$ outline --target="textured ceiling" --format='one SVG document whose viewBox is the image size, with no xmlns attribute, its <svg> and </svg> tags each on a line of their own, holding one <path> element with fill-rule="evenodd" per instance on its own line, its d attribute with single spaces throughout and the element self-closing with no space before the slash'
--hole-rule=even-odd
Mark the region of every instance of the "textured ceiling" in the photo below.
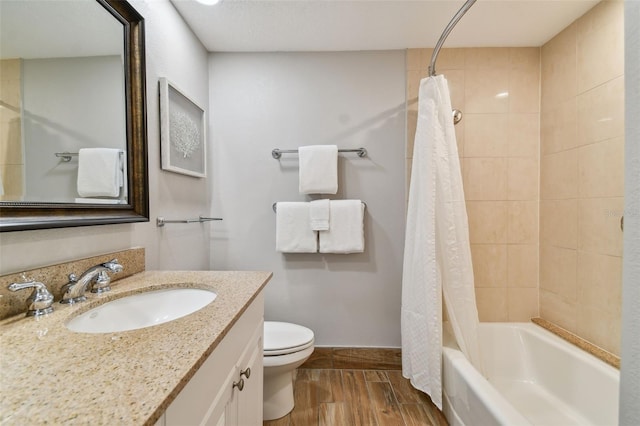
<svg viewBox="0 0 640 426">
<path fill-rule="evenodd" d="M 209 51 L 326 51 L 398 49 L 434 46 L 443 29 L 464 1 L 443 0 L 387 1 L 363 0 L 354 1 L 334 0 L 275 1 L 269 0 L 222 0 L 217 5 L 207 6 L 192 0 L 170 0 Z M 596 4 L 598 0 L 478 0 L 453 31 L 447 41 L 445 47 L 530 46 L 540 46 Z"/>
</svg>

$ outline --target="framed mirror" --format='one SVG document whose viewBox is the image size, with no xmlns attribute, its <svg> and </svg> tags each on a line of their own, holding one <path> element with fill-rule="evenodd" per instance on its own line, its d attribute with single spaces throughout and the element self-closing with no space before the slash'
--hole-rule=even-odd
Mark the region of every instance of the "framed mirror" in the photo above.
<svg viewBox="0 0 640 426">
<path fill-rule="evenodd" d="M 0 2 L 0 231 L 9 231 L 149 221 L 147 153 L 144 20 L 128 2 L 121 0 L 87 0 L 68 2 L 33 1 Z M 105 182 L 110 189 L 104 192 Z"/>
</svg>

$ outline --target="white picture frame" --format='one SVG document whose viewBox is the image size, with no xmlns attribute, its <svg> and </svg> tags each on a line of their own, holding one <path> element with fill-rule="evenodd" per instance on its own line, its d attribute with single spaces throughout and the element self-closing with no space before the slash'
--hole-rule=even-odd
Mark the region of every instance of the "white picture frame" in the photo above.
<svg viewBox="0 0 640 426">
<path fill-rule="evenodd" d="M 180 90 L 166 78 L 160 78 L 159 82 L 161 142 L 161 169 L 200 178 L 206 178 L 206 151 L 207 147 L 205 110 Z"/>
</svg>

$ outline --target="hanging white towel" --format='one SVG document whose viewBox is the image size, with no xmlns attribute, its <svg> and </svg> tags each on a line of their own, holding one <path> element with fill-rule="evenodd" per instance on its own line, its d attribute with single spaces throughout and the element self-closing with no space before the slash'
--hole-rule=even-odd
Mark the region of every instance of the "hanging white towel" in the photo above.
<svg viewBox="0 0 640 426">
<path fill-rule="evenodd" d="M 338 253 L 343 254 L 364 252 L 364 204 L 359 200 L 332 200 L 330 203 L 330 229 L 327 231 L 319 231 L 319 239 L 320 253 Z"/>
<path fill-rule="evenodd" d="M 299 157 L 299 192 L 303 194 L 336 194 L 338 189 L 337 162 L 337 156 L 338 150 L 336 145 L 315 145 L 311 146 L 303 146 L 298 149 Z"/>
<path fill-rule="evenodd" d="M 317 232 L 311 230 L 309 212 L 309 202 L 278 202 L 276 209 L 276 249 L 278 252 L 291 253 L 317 253 Z"/>
<path fill-rule="evenodd" d="M 123 176 L 121 154 L 121 150 L 117 149 L 103 148 L 84 148 L 79 150 L 78 165 L 77 190 L 80 197 L 118 197 L 123 183 Z"/>
<path fill-rule="evenodd" d="M 320 200 L 315 200 L 310 202 L 310 215 L 311 229 L 315 231 L 325 231 L 329 230 L 330 226 L 330 199 L 322 199 Z"/>
</svg>

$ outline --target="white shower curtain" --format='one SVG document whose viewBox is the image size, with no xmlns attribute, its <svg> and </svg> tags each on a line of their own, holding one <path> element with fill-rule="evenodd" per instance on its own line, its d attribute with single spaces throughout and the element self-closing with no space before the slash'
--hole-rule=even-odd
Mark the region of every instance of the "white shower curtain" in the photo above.
<svg viewBox="0 0 640 426">
<path fill-rule="evenodd" d="M 478 320 L 469 239 L 468 224 L 448 85 L 443 75 L 423 79 L 420 84 L 417 127 L 414 146 L 408 208 L 403 271 L 401 328 L 402 332 L 402 353 L 403 375 L 409 379 L 414 387 L 428 394 L 436 405 L 442 410 L 442 302 L 443 298 L 449 320 L 459 347 L 479 372 L 483 372 L 477 338 Z"/>
</svg>

